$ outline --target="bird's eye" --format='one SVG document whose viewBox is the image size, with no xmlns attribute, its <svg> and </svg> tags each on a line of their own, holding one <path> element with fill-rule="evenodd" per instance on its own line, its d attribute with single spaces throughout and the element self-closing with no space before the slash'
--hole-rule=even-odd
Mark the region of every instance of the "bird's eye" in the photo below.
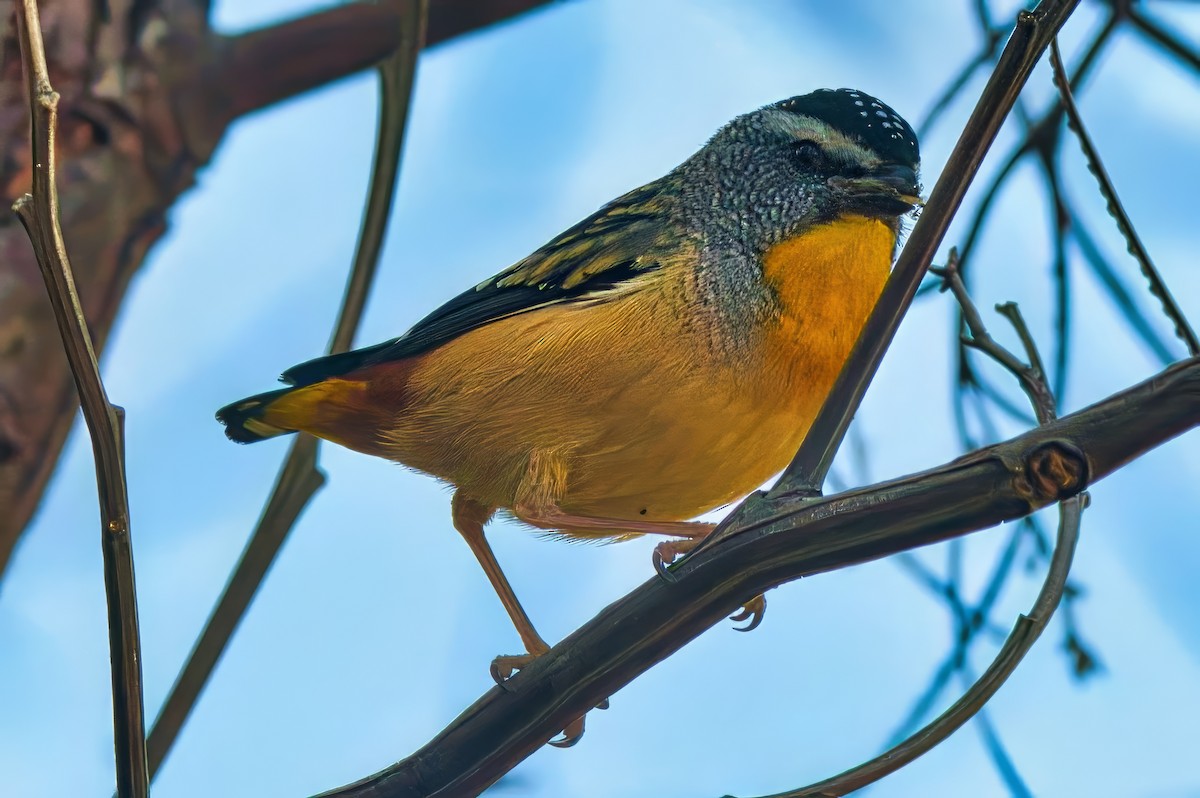
<svg viewBox="0 0 1200 798">
<path fill-rule="evenodd" d="M 803 162 L 810 165 L 817 165 L 824 161 L 824 152 L 820 145 L 812 141 L 806 140 L 794 142 L 792 147 L 793 151 L 798 159 Z"/>
</svg>

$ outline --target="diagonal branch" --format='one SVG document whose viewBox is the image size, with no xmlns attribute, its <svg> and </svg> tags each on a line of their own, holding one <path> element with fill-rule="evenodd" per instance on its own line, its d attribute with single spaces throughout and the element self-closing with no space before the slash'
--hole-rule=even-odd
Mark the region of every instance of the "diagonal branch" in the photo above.
<svg viewBox="0 0 1200 798">
<path fill-rule="evenodd" d="M 36 0 L 23 0 L 15 11 L 30 109 L 33 171 L 32 192 L 19 198 L 13 206 L 32 243 L 82 405 L 82 410 L 91 440 L 97 475 L 110 649 L 117 792 L 121 798 L 144 798 L 149 792 L 145 749 L 141 654 L 124 455 L 123 410 L 110 403 L 102 381 L 90 333 L 76 289 L 60 223 L 56 179 L 56 146 L 58 94 L 50 84 Z"/>
<path fill-rule="evenodd" d="M 334 7 L 276 25 L 226 38 L 224 56 L 221 60 L 213 86 L 226 95 L 223 104 L 230 120 L 328 83 L 332 75 L 350 75 L 376 64 L 401 48 L 403 38 L 398 32 L 413 13 L 418 0 L 388 0 L 374 3 L 354 2 Z M 550 0 L 434 0 L 429 4 L 427 34 L 423 47 L 437 45 L 462 34 L 501 22 L 548 4 Z M 330 41 L 353 43 L 345 46 L 329 46 Z"/>
<path fill-rule="evenodd" d="M 1151 292 L 1160 302 L 1164 312 L 1173 324 L 1177 335 L 1186 345 L 1190 356 L 1200 355 L 1200 342 L 1151 258 L 1118 196 L 1114 185 L 1100 158 L 1098 151 L 1085 127 L 1071 91 L 1056 40 L 1051 44 L 1051 60 L 1055 84 L 1060 94 L 1070 127 L 1077 137 L 1091 173 L 1097 181 L 1108 208 L 1126 242 L 1128 250 L 1137 262 L 1148 282 Z"/>
<path fill-rule="evenodd" d="M 1200 423 L 1200 359 L 1190 359 L 1087 409 L 932 470 L 831 497 L 798 499 L 785 496 L 762 499 L 763 513 L 719 542 L 675 567 L 676 582 L 652 579 L 612 605 L 500 687 L 494 687 L 417 753 L 378 774 L 325 794 L 325 798 L 426 798 L 477 794 L 550 739 L 568 723 L 737 609 L 747 598 L 785 582 L 934 543 L 1020 517 L 1049 504 L 1067 499 L 1136 457 Z"/>
<path fill-rule="evenodd" d="M 1195 72 L 1200 75 L 1200 52 L 1195 48 L 1177 38 L 1174 34 L 1146 15 L 1132 3 L 1128 8 L 1127 15 L 1137 30 L 1153 42 L 1161 47 Z"/>
</svg>

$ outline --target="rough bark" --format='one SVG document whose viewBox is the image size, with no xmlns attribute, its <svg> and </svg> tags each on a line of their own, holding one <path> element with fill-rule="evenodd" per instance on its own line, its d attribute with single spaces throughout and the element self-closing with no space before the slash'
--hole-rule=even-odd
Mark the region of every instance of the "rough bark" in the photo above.
<svg viewBox="0 0 1200 798">
<path fill-rule="evenodd" d="M 229 124 L 248 113 L 371 66 L 396 47 L 405 0 L 342 6 L 240 36 L 222 36 L 209 28 L 207 0 L 43 0 L 40 6 L 52 82 L 61 95 L 58 149 L 62 221 L 86 318 L 101 351 L 131 279 L 166 228 L 166 214 L 210 158 Z M 78 402 L 30 243 L 13 215 L 0 212 L 0 577 L 19 537 L 34 514 L 75 417 Z M 0 0 L 0 202 L 7 206 L 29 189 L 31 178 L 28 112 L 16 43 L 11 0 Z M 545 0 L 433 0 L 426 42 L 432 45 L 545 4 Z"/>
</svg>

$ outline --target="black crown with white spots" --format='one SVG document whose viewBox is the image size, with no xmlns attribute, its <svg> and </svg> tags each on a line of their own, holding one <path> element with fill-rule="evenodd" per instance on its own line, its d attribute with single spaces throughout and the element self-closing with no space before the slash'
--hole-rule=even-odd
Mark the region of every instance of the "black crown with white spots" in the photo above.
<svg viewBox="0 0 1200 798">
<path fill-rule="evenodd" d="M 806 95 L 797 96 L 775 104 L 782 110 L 819 119 L 842 132 L 858 138 L 886 160 L 916 168 L 919 164 L 919 152 L 916 134 L 908 123 L 890 107 L 866 93 L 851 89 L 821 89 Z"/>
</svg>

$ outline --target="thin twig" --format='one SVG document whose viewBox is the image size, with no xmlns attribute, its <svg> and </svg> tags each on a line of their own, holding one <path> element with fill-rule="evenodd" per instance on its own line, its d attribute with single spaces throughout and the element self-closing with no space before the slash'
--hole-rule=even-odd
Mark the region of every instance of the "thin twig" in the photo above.
<svg viewBox="0 0 1200 798">
<path fill-rule="evenodd" d="M 153 776 L 158 771 L 270 567 L 302 511 L 324 483 L 325 476 L 318 466 L 318 440 L 302 433 L 293 442 L 263 512 L 219 600 L 162 707 L 148 740 L 150 771 Z M 346 351 L 353 342 L 375 274 L 394 197 L 416 69 L 417 55 L 423 45 L 428 0 L 409 3 L 410 15 L 404 20 L 399 49 L 380 66 L 380 111 L 378 136 L 367 203 L 351 273 L 329 348 L 330 354 Z"/>
<path fill-rule="evenodd" d="M 944 279 L 947 290 L 952 292 L 962 309 L 964 319 L 970 334 L 962 339 L 965 345 L 985 353 L 1015 376 L 1029 398 L 1039 422 L 1043 424 L 1055 417 L 1054 411 L 1055 400 L 1045 381 L 1045 375 L 1041 362 L 1024 322 L 1013 303 L 997 306 L 997 311 L 1008 317 L 1016 329 L 1031 363 L 1027 365 L 994 340 L 986 328 L 978 311 L 968 294 L 957 267 L 957 258 L 953 249 L 946 266 L 930 270 Z"/>
<path fill-rule="evenodd" d="M 20 197 L 13 206 L 31 240 L 46 287 L 79 396 L 94 455 L 98 485 L 111 666 L 117 794 L 123 798 L 145 798 L 148 794 L 140 641 L 125 468 L 123 410 L 109 402 L 100 374 L 88 326 L 79 300 L 60 225 L 56 180 L 55 147 L 58 95 L 50 84 L 36 0 L 23 0 L 16 10 L 19 41 L 30 104 L 33 172 L 31 193 Z"/>
<path fill-rule="evenodd" d="M 888 747 L 895 746 L 913 733 L 928 715 L 935 702 L 945 689 L 956 671 L 961 674 L 967 662 L 969 651 L 980 632 L 985 632 L 1002 641 L 1006 635 L 989 617 L 1002 587 L 1006 583 L 1012 568 L 1023 530 L 1020 526 L 1009 533 L 1009 538 L 977 603 L 969 609 L 963 601 L 957 585 L 947 584 L 945 599 L 956 622 L 956 642 L 932 675 L 927 686 L 913 703 L 904 720 L 889 738 Z M 963 542 L 961 538 L 950 543 Z"/>
<path fill-rule="evenodd" d="M 1135 259 L 1149 283 L 1150 291 L 1161 302 L 1163 311 L 1174 325 L 1176 334 L 1186 345 L 1190 356 L 1200 355 L 1200 342 L 1151 259 L 1117 194 L 1115 188 L 1100 158 L 1099 153 L 1085 127 L 1074 100 L 1056 41 L 1051 43 L 1051 61 L 1055 82 L 1067 115 L 1068 125 L 1079 141 L 1090 171 L 1096 179 L 1109 210 L 1126 242 L 1129 252 Z"/>
</svg>

